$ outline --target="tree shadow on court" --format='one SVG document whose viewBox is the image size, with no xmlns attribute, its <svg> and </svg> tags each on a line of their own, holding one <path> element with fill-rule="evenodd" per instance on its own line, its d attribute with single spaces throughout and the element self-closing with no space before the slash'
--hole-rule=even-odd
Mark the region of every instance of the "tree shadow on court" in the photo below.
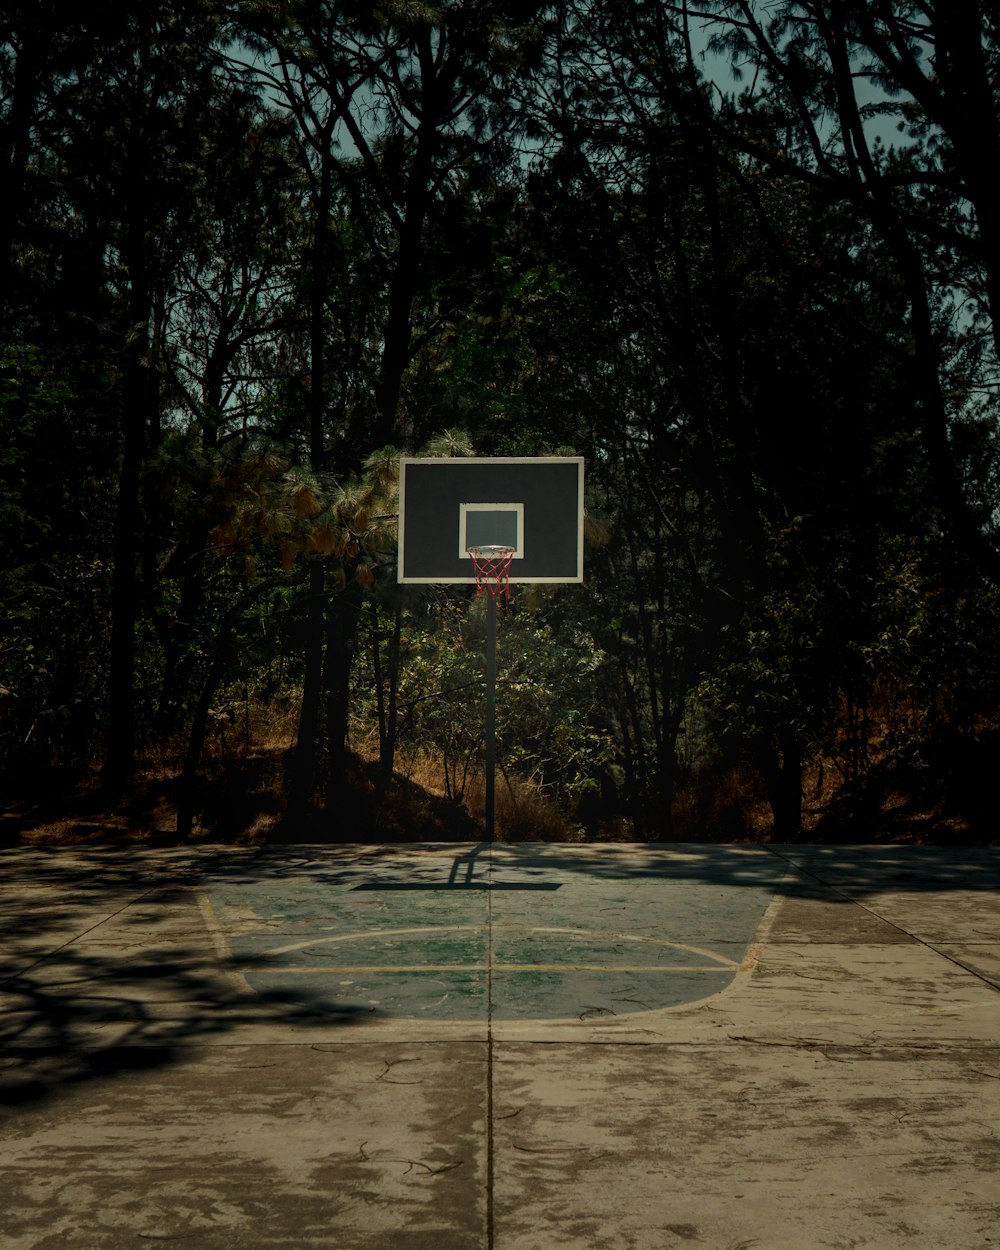
<svg viewBox="0 0 1000 1250">
<path fill-rule="evenodd" d="M 596 880 L 673 880 L 734 887 L 755 887 L 775 893 L 816 891 L 826 896 L 831 888 L 843 886 L 861 894 L 895 888 L 933 891 L 952 890 L 997 891 L 1000 887 L 1000 847 L 856 843 L 828 845 L 670 843 L 581 843 L 570 845 L 546 842 L 491 843 L 470 841 L 466 843 L 416 842 L 327 846 L 304 843 L 251 848 L 238 861 L 224 852 L 217 862 L 225 880 L 295 877 L 335 884 L 362 879 L 377 880 L 382 872 L 431 852 L 423 872 L 436 876 L 442 886 L 456 886 L 489 877 L 498 884 L 506 874 L 524 880 L 544 879 L 545 874 L 565 872 Z"/>
<path fill-rule="evenodd" d="M 757 888 L 779 896 L 816 897 L 845 902 L 887 890 L 996 892 L 1000 887 L 1000 848 L 907 846 L 737 846 L 672 844 L 586 845 L 569 848 L 552 843 L 498 847 L 496 874 L 512 873 L 531 876 L 567 872 L 596 880 L 640 881 L 644 880 L 683 881 L 723 887 Z"/>
<path fill-rule="evenodd" d="M 274 883 L 277 892 L 329 886 L 331 910 L 336 908 L 336 891 L 405 887 L 460 891 L 472 888 L 542 890 L 553 883 L 685 883 L 708 887 L 724 916 L 727 890 L 748 887 L 770 897 L 818 899 L 848 905 L 884 891 L 990 893 L 1000 890 L 1000 853 L 995 848 L 610 845 L 522 844 L 496 847 L 472 842 L 462 845 L 294 846 L 209 850 L 21 849 L 3 852 L 6 881 L 0 891 L 0 1104 L 43 1100 L 68 1084 L 106 1078 L 122 1071 L 163 1067 L 178 1060 L 186 1047 L 230 1038 L 244 1040 L 253 1026 L 291 1027 L 298 1033 L 344 1027 L 369 1018 L 368 1007 L 338 1002 L 310 990 L 250 992 L 233 958 L 199 912 L 192 889 Z M 585 893 L 580 902 L 582 923 L 589 914 Z"/>
<path fill-rule="evenodd" d="M 177 1060 L 185 1048 L 236 1036 L 249 1026 L 291 1027 L 302 1032 L 348 1026 L 369 1014 L 363 1006 L 334 1002 L 308 991 L 252 991 L 239 974 L 235 960 L 215 949 L 188 887 L 204 873 L 225 875 L 234 869 L 233 856 L 202 857 L 193 869 L 190 856 L 31 854 L 26 862 L 16 852 L 5 857 L 8 874 L 0 899 L 0 1105 L 16 1105 L 48 1098 L 65 1085 L 111 1077 L 123 1071 L 160 1068 Z M 177 924 L 177 904 L 183 900 L 189 923 Z"/>
</svg>

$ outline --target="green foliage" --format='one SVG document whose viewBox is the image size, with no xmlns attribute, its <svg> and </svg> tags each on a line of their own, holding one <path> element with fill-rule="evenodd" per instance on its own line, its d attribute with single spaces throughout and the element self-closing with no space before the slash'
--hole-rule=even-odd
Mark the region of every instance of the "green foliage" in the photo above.
<svg viewBox="0 0 1000 1250">
<path fill-rule="evenodd" d="M 13 769 L 33 769 L 56 760 L 69 764 L 87 763 L 105 686 L 100 657 L 106 645 L 108 508 L 112 450 L 91 409 L 99 383 L 82 354 L 66 347 L 52 348 L 28 344 L 12 347 L 0 366 L 0 427 L 4 432 L 0 474 L 0 685 L 0 749 Z"/>
<path fill-rule="evenodd" d="M 400 590 L 394 571 L 397 455 L 533 454 L 571 445 L 588 459 L 586 585 L 517 592 L 500 630 L 502 760 L 569 804 L 600 795 L 603 816 L 629 814 L 638 836 L 668 836 L 676 792 L 707 761 L 746 760 L 761 773 L 783 832 L 798 832 L 804 776 L 817 765 L 857 794 L 894 763 L 924 767 L 995 727 L 1000 664 L 993 622 L 998 604 L 997 250 L 995 28 L 978 6 L 870 7 L 698 0 L 687 6 L 607 1 L 499 9 L 484 3 L 348 5 L 188 1 L 134 8 L 121 21 L 93 8 L 56 25 L 22 5 L 0 37 L 0 112 L 7 211 L 0 226 L 0 740 L 9 769 L 75 767 L 167 754 L 191 783 L 210 728 L 254 701 L 291 700 L 300 714 L 288 797 L 310 803 L 322 786 L 335 807 L 345 727 L 379 754 L 382 779 L 398 759 L 436 757 L 445 789 L 458 799 L 480 764 L 482 609 L 463 592 Z"/>
<path fill-rule="evenodd" d="M 597 778 L 610 762 L 612 746 L 603 727 L 601 678 L 608 661 L 580 629 L 554 621 L 526 595 L 516 597 L 498 627 L 497 733 L 501 766 L 534 780 L 562 800 L 570 803 L 594 788 Z M 408 588 L 402 603 L 403 621 L 398 654 L 399 750 L 404 759 L 430 755 L 438 761 L 443 790 L 452 797 L 461 799 L 470 781 L 481 772 L 484 728 L 484 681 L 485 607 L 481 600 L 443 591 L 424 595 Z M 385 645 L 374 603 L 366 623 L 354 677 L 354 735 L 360 743 L 373 744 L 376 740 L 377 694 L 372 648 Z"/>
</svg>

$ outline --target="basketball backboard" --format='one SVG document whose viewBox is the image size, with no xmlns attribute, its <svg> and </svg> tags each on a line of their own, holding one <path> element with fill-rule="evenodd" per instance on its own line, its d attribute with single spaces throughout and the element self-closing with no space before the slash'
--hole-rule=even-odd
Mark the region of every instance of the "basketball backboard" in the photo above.
<svg viewBox="0 0 1000 1250">
<path fill-rule="evenodd" d="M 468 547 L 497 545 L 514 548 L 510 583 L 566 583 L 583 581 L 583 457 L 416 458 L 401 458 L 398 542 L 398 581 L 402 583 L 476 584 Z"/>
</svg>

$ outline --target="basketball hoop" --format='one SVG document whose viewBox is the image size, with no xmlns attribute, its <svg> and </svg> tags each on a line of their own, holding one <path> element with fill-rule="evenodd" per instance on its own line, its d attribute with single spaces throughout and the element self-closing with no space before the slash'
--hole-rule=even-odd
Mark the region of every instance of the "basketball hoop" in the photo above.
<svg viewBox="0 0 1000 1250">
<path fill-rule="evenodd" d="M 509 586 L 510 568 L 515 551 L 514 547 L 494 545 L 468 547 L 468 555 L 472 559 L 478 598 L 488 592 L 495 602 L 502 594 L 509 602 L 510 593 Z"/>
</svg>

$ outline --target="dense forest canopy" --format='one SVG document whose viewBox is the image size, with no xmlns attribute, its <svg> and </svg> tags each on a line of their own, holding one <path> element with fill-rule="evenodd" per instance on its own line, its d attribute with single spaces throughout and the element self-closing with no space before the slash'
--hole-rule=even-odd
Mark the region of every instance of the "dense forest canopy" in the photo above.
<svg viewBox="0 0 1000 1250">
<path fill-rule="evenodd" d="M 357 794 L 362 764 L 376 824 L 395 779 L 423 760 L 451 801 L 463 801 L 479 768 L 481 608 L 462 588 L 398 587 L 394 564 L 398 456 L 581 454 L 588 460 L 586 583 L 516 594 L 501 627 L 503 769 L 552 801 L 577 836 L 779 836 L 845 828 L 861 840 L 898 819 L 988 837 L 988 776 L 998 757 L 1000 486 L 997 421 L 1000 278 L 1000 5 L 980 2 L 661 0 L 383 0 L 184 0 L 91 6 L 44 0 L 7 6 L 0 28 L 0 551 L 0 729 L 7 791 L 17 798 L 95 783 L 112 802 L 157 770 L 166 778 L 180 837 L 199 831 L 209 783 L 278 742 L 275 817 L 350 840 L 362 826 Z"/>
</svg>

